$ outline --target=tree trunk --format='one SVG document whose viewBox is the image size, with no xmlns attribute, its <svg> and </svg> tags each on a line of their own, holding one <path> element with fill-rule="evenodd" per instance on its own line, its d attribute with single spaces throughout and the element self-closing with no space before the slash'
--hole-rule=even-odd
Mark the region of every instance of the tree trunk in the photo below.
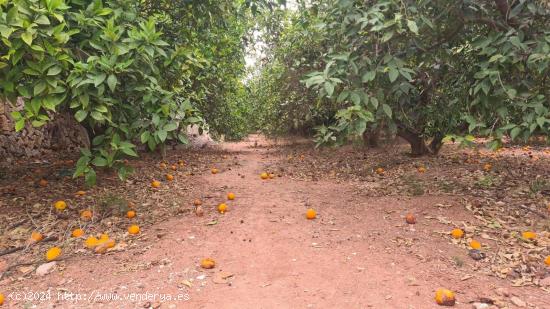
<svg viewBox="0 0 550 309">
<path fill-rule="evenodd" d="M 377 129 L 368 130 L 363 133 L 363 139 L 365 146 L 373 148 L 375 148 L 379 146 L 380 135 L 380 131 L 377 127 Z"/>
<path fill-rule="evenodd" d="M 411 148 L 411 156 L 422 156 L 431 153 L 429 149 L 426 145 L 424 140 L 418 133 L 414 132 L 409 129 L 405 128 L 399 128 L 397 132 L 398 136 L 404 139 L 410 144 Z"/>
</svg>

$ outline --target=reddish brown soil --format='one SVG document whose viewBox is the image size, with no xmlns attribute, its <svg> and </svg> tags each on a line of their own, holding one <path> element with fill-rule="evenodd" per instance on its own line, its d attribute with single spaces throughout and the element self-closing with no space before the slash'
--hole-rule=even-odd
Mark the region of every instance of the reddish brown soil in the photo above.
<svg viewBox="0 0 550 309">
<path fill-rule="evenodd" d="M 224 147 L 237 163 L 214 176 L 207 170 L 197 181 L 205 185 L 201 190 L 205 204 L 205 217 L 197 217 L 191 213 L 176 215 L 170 220 L 144 228 L 139 239 L 123 251 L 94 256 L 74 257 L 58 262 L 58 268 L 45 277 L 12 277 L 1 282 L 0 290 L 4 293 L 32 291 L 39 292 L 51 291 L 52 300 L 31 302 L 7 300 L 7 308 L 21 308 L 34 304 L 38 308 L 317 308 L 438 308 L 433 299 L 435 288 L 446 287 L 456 292 L 458 302 L 455 308 L 472 308 L 472 302 L 485 298 L 496 300 L 500 305 L 515 308 L 510 299 L 515 296 L 534 308 L 550 308 L 550 294 L 536 287 L 512 287 L 510 281 L 487 276 L 475 269 L 484 266 L 470 259 L 467 252 L 436 232 L 448 230 L 447 226 L 424 217 L 464 218 L 469 215 L 454 196 L 409 196 L 366 197 L 357 193 L 356 187 L 350 183 L 328 180 L 308 181 L 294 180 L 284 175 L 263 182 L 259 176 L 266 166 L 276 166 L 281 158 L 273 154 L 278 148 L 251 147 L 257 142 L 253 139 L 245 143 L 229 144 Z M 180 293 L 185 300 L 163 302 L 159 300 L 87 301 L 92 293 L 116 293 L 122 297 L 130 293 L 141 294 L 146 292 L 176 295 Z M 228 202 L 229 211 L 222 216 L 215 211 L 216 205 L 225 200 L 226 192 L 235 192 L 237 199 Z M 212 257 L 218 263 L 214 269 L 204 270 L 199 267 L 200 259 Z M 85 299 L 75 302 L 58 299 L 58 292 L 74 293 Z M 416 213 L 418 224 L 408 226 L 403 220 L 408 212 Z M 310 207 L 318 211 L 318 219 L 305 220 L 305 210 Z M 233 275 L 224 283 L 214 283 L 215 278 L 222 272 Z M 437 207 L 445 203 L 452 207 Z"/>
</svg>

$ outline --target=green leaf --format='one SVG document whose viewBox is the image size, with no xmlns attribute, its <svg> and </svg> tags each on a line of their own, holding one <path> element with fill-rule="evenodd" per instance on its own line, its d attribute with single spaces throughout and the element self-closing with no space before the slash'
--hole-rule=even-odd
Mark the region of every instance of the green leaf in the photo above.
<svg viewBox="0 0 550 309">
<path fill-rule="evenodd" d="M 514 140 L 515 140 L 517 136 L 521 133 L 522 129 L 519 127 L 515 127 L 515 128 L 511 130 L 510 135 L 511 139 Z"/>
<path fill-rule="evenodd" d="M 96 174 L 94 170 L 92 169 L 89 170 L 89 171 L 85 173 L 85 181 L 86 185 L 90 187 L 95 185 L 96 183 Z"/>
<path fill-rule="evenodd" d="M 149 140 L 150 136 L 151 136 L 149 131 L 145 131 L 141 134 L 140 139 L 141 143 L 144 144 Z"/>
<path fill-rule="evenodd" d="M 113 74 L 111 74 L 107 79 L 107 83 L 109 88 L 111 91 L 112 92 L 114 92 L 118 81 L 116 76 Z"/>
<path fill-rule="evenodd" d="M 25 126 L 25 119 L 23 118 L 19 119 L 18 119 L 15 124 L 15 128 L 16 132 L 18 132 L 22 130 Z"/>
<path fill-rule="evenodd" d="M 325 82 L 324 84 L 324 88 L 328 96 L 331 97 L 334 91 L 334 89 L 335 85 L 333 83 L 329 82 Z"/>
<path fill-rule="evenodd" d="M 58 75 L 62 70 L 62 68 L 58 66 L 54 66 L 52 67 L 48 70 L 47 75 L 50 76 Z"/>
<path fill-rule="evenodd" d="M 389 79 L 391 83 L 395 82 L 395 81 L 399 75 L 399 71 L 398 70 L 394 68 L 390 68 L 389 71 Z"/>
<path fill-rule="evenodd" d="M 388 117 L 388 118 L 392 118 L 392 110 L 390 106 L 386 104 L 382 104 L 382 108 L 384 112 Z"/>
<path fill-rule="evenodd" d="M 100 167 L 104 167 L 108 165 L 108 161 L 104 158 L 99 156 L 93 159 L 91 163 L 96 166 Z"/>
<path fill-rule="evenodd" d="M 79 122 L 81 122 L 85 120 L 88 115 L 88 111 L 84 110 L 80 110 L 75 113 L 75 119 Z"/>
<path fill-rule="evenodd" d="M 21 34 L 21 38 L 27 45 L 31 46 L 33 41 L 33 37 L 32 33 L 26 32 L 25 32 Z"/>
<path fill-rule="evenodd" d="M 418 27 L 415 21 L 411 20 L 407 20 L 407 25 L 410 31 L 416 34 L 418 34 Z"/>
<path fill-rule="evenodd" d="M 169 123 L 165 125 L 163 129 L 164 130 L 168 132 L 176 130 L 178 126 L 177 125 L 176 123 Z"/>
<path fill-rule="evenodd" d="M 362 82 L 369 82 L 375 79 L 376 73 L 376 71 L 369 71 L 363 75 L 362 78 Z"/>
<path fill-rule="evenodd" d="M 136 157 L 138 156 L 136 152 L 135 153 L 134 149 L 130 148 L 121 148 L 122 152 L 123 152 L 128 155 L 131 156 Z"/>
<path fill-rule="evenodd" d="M 99 73 L 98 75 L 94 76 L 93 80 L 94 84 L 95 88 L 96 87 L 103 83 L 105 80 L 107 76 L 105 73 Z"/>
<path fill-rule="evenodd" d="M 161 142 L 164 142 L 166 140 L 167 136 L 167 132 L 164 130 L 160 130 L 158 131 L 157 132 L 157 136 Z"/>
</svg>

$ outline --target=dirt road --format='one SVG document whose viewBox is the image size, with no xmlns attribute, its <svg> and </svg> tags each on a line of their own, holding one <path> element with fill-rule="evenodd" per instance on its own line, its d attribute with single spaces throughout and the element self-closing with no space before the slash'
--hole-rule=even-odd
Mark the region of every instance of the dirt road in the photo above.
<svg viewBox="0 0 550 309">
<path fill-rule="evenodd" d="M 377 198 L 369 199 L 359 196 L 353 186 L 326 181 L 304 182 L 283 177 L 262 181 L 259 176 L 267 164 L 276 165 L 278 159 L 268 147 L 253 147 L 256 141 L 252 139 L 245 143 L 225 145 L 231 165 L 215 175 L 206 172 L 202 177 L 206 215 L 202 218 L 189 213 L 143 230 L 141 246 L 131 246 L 126 251 L 76 260 L 61 262 L 56 271 L 44 277 L 28 280 L 19 285 L 21 291 L 51 291 L 51 301 L 31 302 L 39 308 L 57 307 L 72 308 L 273 308 L 438 308 L 433 299 L 435 288 L 444 287 L 455 290 L 458 301 L 456 308 L 473 308 L 471 303 L 483 298 L 500 299 L 514 307 L 510 300 L 513 296 L 521 301 L 539 308 L 550 308 L 550 296 L 535 288 L 512 288 L 508 282 L 472 272 L 473 262 L 465 252 L 433 233 L 445 227 L 421 219 L 423 214 L 461 216 L 459 209 L 435 207 L 439 203 L 454 203 L 449 198 L 429 197 Z M 222 215 L 215 212 L 216 205 L 226 200 L 226 192 L 234 192 L 237 199 L 228 202 L 229 211 Z M 201 269 L 198 262 L 205 257 L 212 257 L 218 265 L 212 270 Z M 403 217 L 409 212 L 417 213 L 420 221 L 414 225 L 405 224 Z M 305 220 L 305 210 L 310 207 L 318 211 L 318 219 Z M 118 301 L 100 300 L 116 294 Z M 163 301 L 167 296 L 180 299 Z M 24 307 L 22 301 L 11 306 Z"/>
</svg>

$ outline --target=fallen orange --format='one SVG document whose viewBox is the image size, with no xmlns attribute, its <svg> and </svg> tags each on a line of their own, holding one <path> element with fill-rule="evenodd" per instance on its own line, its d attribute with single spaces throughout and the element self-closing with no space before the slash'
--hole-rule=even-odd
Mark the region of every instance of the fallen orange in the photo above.
<svg viewBox="0 0 550 309">
<path fill-rule="evenodd" d="M 227 196 L 228 200 L 234 200 L 235 198 L 235 194 L 231 192 L 229 192 Z"/>
<path fill-rule="evenodd" d="M 47 251 L 45 256 L 47 261 L 53 261 L 55 260 L 61 255 L 62 251 L 59 247 L 52 247 Z"/>
<path fill-rule="evenodd" d="M 72 237 L 77 238 L 78 238 L 84 235 L 84 231 L 81 229 L 74 229 L 72 233 Z"/>
<path fill-rule="evenodd" d="M 222 214 L 226 212 L 228 208 L 226 204 L 224 203 L 222 203 L 218 205 L 218 211 Z"/>
<path fill-rule="evenodd" d="M 131 225 L 128 229 L 129 234 L 135 235 L 140 233 L 140 227 L 136 225 Z"/>
<path fill-rule="evenodd" d="M 438 305 L 447 306 L 454 306 L 454 305 L 456 301 L 455 296 L 453 292 L 447 289 L 439 288 L 441 289 L 437 289 L 435 296 L 435 300 Z"/>
<path fill-rule="evenodd" d="M 451 232 L 452 237 L 456 239 L 459 239 L 463 237 L 464 233 L 462 229 L 453 229 Z"/>
<path fill-rule="evenodd" d="M 544 261 L 544 263 L 548 266 L 550 266 L 550 256 L 547 256 Z"/>
<path fill-rule="evenodd" d="M 174 176 L 170 174 L 166 174 L 166 180 L 168 181 L 172 181 L 174 180 Z"/>
<path fill-rule="evenodd" d="M 151 183 L 151 186 L 154 188 L 158 188 L 162 185 L 161 184 L 159 181 L 155 180 L 154 179 Z"/>
<path fill-rule="evenodd" d="M 85 245 L 86 247 L 91 249 L 98 245 L 99 240 L 95 237 L 93 236 L 89 236 L 85 241 Z"/>
<path fill-rule="evenodd" d="M 413 214 L 409 213 L 408 215 L 407 213 L 405 220 L 406 218 L 406 223 L 411 224 L 415 224 L 416 222 L 416 218 Z"/>
<path fill-rule="evenodd" d="M 535 232 L 530 231 L 526 231 L 522 233 L 522 237 L 527 240 L 533 240 L 537 238 L 535 237 L 537 237 Z"/>
<path fill-rule="evenodd" d="M 131 210 L 127 212 L 127 218 L 131 219 L 135 217 L 136 216 L 136 212 L 132 210 Z"/>
<path fill-rule="evenodd" d="M 216 174 L 220 171 L 216 168 L 212 168 L 211 171 L 212 174 Z"/>
<path fill-rule="evenodd" d="M 476 249 L 477 250 L 481 249 L 482 246 L 480 242 L 476 240 L 471 240 L 469 244 L 472 249 Z"/>
<path fill-rule="evenodd" d="M 310 220 L 315 219 L 317 214 L 315 210 L 310 208 L 306 210 L 306 218 Z"/>
<path fill-rule="evenodd" d="M 93 216 L 93 214 L 91 210 L 85 210 L 83 211 L 82 211 L 80 216 L 82 220 L 87 221 L 91 220 Z"/>
<path fill-rule="evenodd" d="M 211 269 L 215 267 L 215 261 L 213 259 L 209 258 L 204 258 L 206 259 L 201 260 L 200 266 L 205 269 Z"/>
<path fill-rule="evenodd" d="M 66 202 L 62 201 L 62 200 L 55 202 L 54 206 L 57 210 L 61 211 L 65 210 L 67 206 Z"/>
<path fill-rule="evenodd" d="M 260 174 L 261 179 L 263 180 L 267 180 L 269 177 L 268 173 L 264 172 Z"/>
<path fill-rule="evenodd" d="M 375 172 L 379 175 L 383 175 L 385 171 L 383 168 L 379 167 L 380 168 L 377 168 Z"/>
<path fill-rule="evenodd" d="M 39 232 L 32 232 L 31 235 L 31 240 L 34 242 L 40 242 L 44 238 L 42 234 Z"/>
</svg>

